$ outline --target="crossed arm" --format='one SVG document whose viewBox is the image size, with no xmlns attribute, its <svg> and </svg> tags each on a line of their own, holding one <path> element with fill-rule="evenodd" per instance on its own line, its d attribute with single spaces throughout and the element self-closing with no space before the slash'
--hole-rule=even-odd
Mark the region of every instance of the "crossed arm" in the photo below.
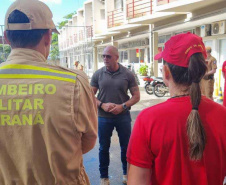
<svg viewBox="0 0 226 185">
<path fill-rule="evenodd" d="M 115 104 L 111 102 L 107 102 L 109 103 L 103 103 L 101 107 L 105 112 L 110 112 L 116 115 L 121 113 L 124 109 L 123 110 L 122 104 Z M 132 87 L 129 89 L 132 96 L 127 102 L 123 102 L 125 103 L 127 107 L 130 107 L 137 103 L 140 99 L 140 94 L 139 87 L 137 86 L 133 87 Z M 96 87 L 92 87 L 94 92 L 94 94 L 96 94 L 98 90 Z M 100 106 L 101 102 L 96 98 L 97 107 L 98 106 Z"/>
</svg>

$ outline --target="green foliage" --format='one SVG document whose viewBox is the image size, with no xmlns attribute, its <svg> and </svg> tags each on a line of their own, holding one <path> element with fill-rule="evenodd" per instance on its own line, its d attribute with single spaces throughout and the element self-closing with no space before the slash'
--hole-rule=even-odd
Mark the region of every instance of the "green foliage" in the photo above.
<svg viewBox="0 0 226 185">
<path fill-rule="evenodd" d="M 68 20 L 65 20 L 59 23 L 58 24 L 59 29 L 60 29 L 65 26 L 68 22 Z"/>
<path fill-rule="evenodd" d="M 141 65 L 139 69 L 139 74 L 143 76 L 147 76 L 148 70 L 148 65 Z"/>
<path fill-rule="evenodd" d="M 50 56 L 51 60 L 55 61 L 58 60 L 59 60 L 59 53 L 58 40 L 58 36 L 55 32 L 52 36 L 52 40 L 51 47 Z"/>
<path fill-rule="evenodd" d="M 4 50 L 3 48 L 3 44 L 0 44 L 0 63 L 4 62 L 4 60 L 5 62 L 7 58 L 11 51 L 11 47 L 8 45 L 4 45 Z"/>
<path fill-rule="evenodd" d="M 63 17 L 63 18 L 67 20 L 64 20 L 59 23 L 58 24 L 59 29 L 60 29 L 65 26 L 68 22 L 69 18 L 70 20 L 75 13 L 76 15 L 76 11 L 74 12 L 73 12 Z"/>
<path fill-rule="evenodd" d="M 52 34 L 52 45 L 58 45 L 58 35 L 59 34 L 56 33 Z"/>
<path fill-rule="evenodd" d="M 51 61 L 52 60 L 54 61 L 59 60 L 59 50 L 58 46 L 54 46 L 56 47 L 52 47 L 50 54 Z"/>
<path fill-rule="evenodd" d="M 76 14 L 76 11 L 73 12 L 63 17 L 65 19 L 71 19 L 74 14 Z"/>
</svg>

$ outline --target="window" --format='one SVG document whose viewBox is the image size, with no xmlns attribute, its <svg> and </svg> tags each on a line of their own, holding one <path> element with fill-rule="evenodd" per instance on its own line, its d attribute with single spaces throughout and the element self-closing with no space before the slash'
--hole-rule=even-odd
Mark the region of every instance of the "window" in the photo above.
<svg viewBox="0 0 226 185">
<path fill-rule="evenodd" d="M 222 68 L 220 67 L 224 64 L 223 63 L 226 59 L 226 39 L 224 39 L 220 40 L 219 44 L 220 42 L 219 52 L 220 56 L 218 64 L 220 65 L 219 68 Z"/>
<path fill-rule="evenodd" d="M 127 62 L 128 62 L 128 51 L 120 51 L 119 54 L 120 52 L 119 61 L 120 63 Z"/>
<path fill-rule="evenodd" d="M 123 7 L 123 1 L 121 0 L 116 0 L 114 1 L 115 5 L 115 9 L 122 9 Z"/>
<path fill-rule="evenodd" d="M 226 61 L 226 39 L 223 39 L 219 41 L 219 51 L 220 57 L 218 63 L 218 69 L 222 69 L 223 62 Z M 222 75 L 221 78 L 221 83 L 220 85 L 223 89 L 224 87 L 224 81 Z M 223 90 L 226 91 L 226 89 Z"/>
<path fill-rule="evenodd" d="M 101 9 L 100 12 L 100 14 L 101 20 L 105 20 L 105 9 Z"/>
</svg>

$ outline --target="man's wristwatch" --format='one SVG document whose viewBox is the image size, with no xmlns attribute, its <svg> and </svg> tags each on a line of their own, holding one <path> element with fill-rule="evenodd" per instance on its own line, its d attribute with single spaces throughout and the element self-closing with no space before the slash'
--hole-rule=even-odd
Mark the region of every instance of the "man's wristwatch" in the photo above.
<svg viewBox="0 0 226 185">
<path fill-rule="evenodd" d="M 123 102 L 122 106 L 125 111 L 127 108 L 128 108 L 126 104 L 124 103 Z"/>
</svg>

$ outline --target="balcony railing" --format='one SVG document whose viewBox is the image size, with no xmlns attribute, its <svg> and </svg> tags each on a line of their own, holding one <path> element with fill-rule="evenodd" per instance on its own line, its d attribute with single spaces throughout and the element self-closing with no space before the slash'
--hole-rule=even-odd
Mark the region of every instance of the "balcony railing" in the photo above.
<svg viewBox="0 0 226 185">
<path fill-rule="evenodd" d="M 90 26 L 86 28 L 86 37 L 88 38 L 92 38 L 93 36 L 93 26 Z"/>
<path fill-rule="evenodd" d="M 69 39 L 69 43 L 71 47 L 73 44 L 73 36 L 70 36 Z"/>
<path fill-rule="evenodd" d="M 85 27 L 77 31 L 78 30 L 73 30 L 71 34 L 66 37 L 62 38 L 61 37 L 61 41 L 60 48 L 62 49 L 66 49 L 70 47 L 72 47 L 76 44 L 80 42 L 78 41 L 87 41 L 85 40 L 89 41 L 86 39 L 89 39 L 93 37 L 93 28 L 92 26 L 89 26 Z"/>
<path fill-rule="evenodd" d="M 179 1 L 177 0 L 156 0 L 157 4 L 157 6 L 170 3 L 175 1 Z"/>
<path fill-rule="evenodd" d="M 70 45 L 69 39 L 67 39 L 67 47 L 66 45 L 67 49 Z"/>
<path fill-rule="evenodd" d="M 73 35 L 73 40 L 74 44 L 78 42 L 78 35 L 76 34 Z"/>
<path fill-rule="evenodd" d="M 122 25 L 124 21 L 123 20 L 123 11 L 121 7 L 120 9 L 116 9 L 112 11 L 109 11 L 108 14 L 108 28 L 110 28 Z"/>
<path fill-rule="evenodd" d="M 83 41 L 84 39 L 84 33 L 81 29 L 79 32 L 79 41 Z"/>
<path fill-rule="evenodd" d="M 151 0 L 127 0 L 127 19 L 130 19 L 143 16 L 152 14 L 153 10 L 153 6 L 152 5 L 153 1 Z"/>
</svg>

